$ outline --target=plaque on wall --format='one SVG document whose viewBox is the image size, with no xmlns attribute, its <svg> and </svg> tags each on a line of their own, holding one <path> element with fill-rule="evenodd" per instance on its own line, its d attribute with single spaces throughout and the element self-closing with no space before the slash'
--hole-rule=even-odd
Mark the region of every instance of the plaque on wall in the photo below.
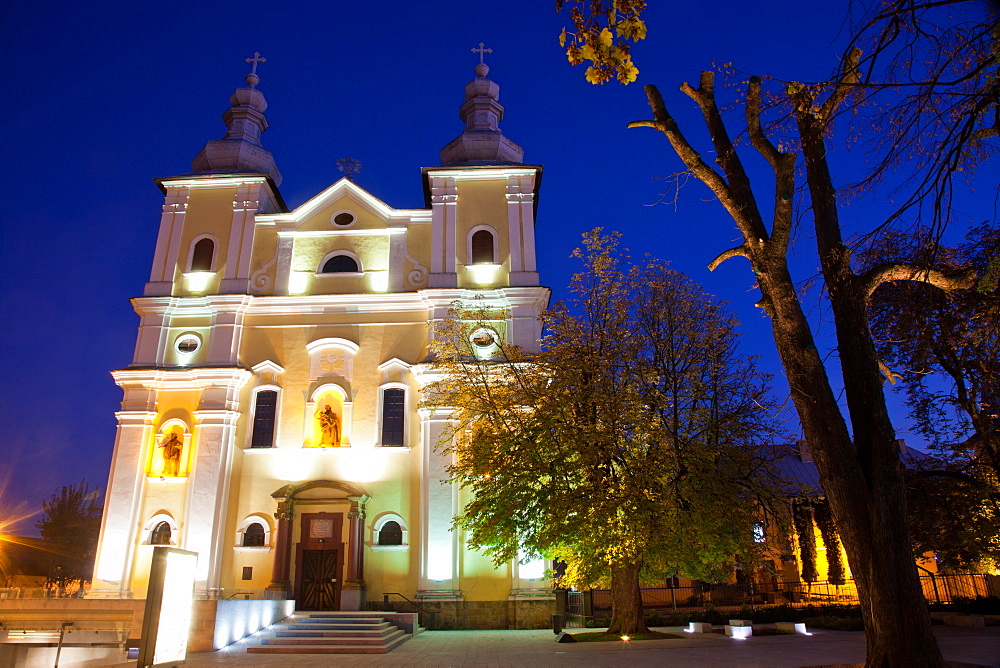
<svg viewBox="0 0 1000 668">
<path fill-rule="evenodd" d="M 309 528 L 309 535 L 310 539 L 314 539 L 333 538 L 333 525 L 334 523 L 332 519 L 314 519 L 310 521 Z"/>
</svg>

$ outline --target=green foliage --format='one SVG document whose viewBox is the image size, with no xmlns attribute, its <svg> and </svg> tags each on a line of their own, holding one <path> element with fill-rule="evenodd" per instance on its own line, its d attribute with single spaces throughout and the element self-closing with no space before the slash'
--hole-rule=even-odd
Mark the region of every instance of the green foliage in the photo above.
<svg viewBox="0 0 1000 668">
<path fill-rule="evenodd" d="M 942 570 L 962 569 L 982 572 L 994 570 L 1000 562 L 1000 509 L 995 485 L 938 465 L 941 463 L 933 460 L 907 472 L 908 509 L 910 530 L 915 556 L 923 556 L 929 552 L 934 553 Z"/>
<path fill-rule="evenodd" d="M 815 535 L 813 529 L 813 504 L 810 499 L 794 501 L 792 508 L 792 514 L 793 522 L 798 539 L 800 560 L 801 578 L 807 582 L 813 582 L 817 580 L 816 548 Z"/>
<path fill-rule="evenodd" d="M 805 623 L 808 628 L 815 628 L 831 630 L 856 632 L 865 630 L 864 623 L 860 616 L 856 617 L 844 617 L 825 615 L 820 616 L 803 618 L 801 621 Z"/>
<path fill-rule="evenodd" d="M 813 518 L 819 530 L 825 547 L 828 566 L 827 581 L 835 585 L 843 585 L 845 581 L 845 571 L 842 558 L 840 540 L 828 500 L 825 498 L 817 500 L 814 504 Z"/>
<path fill-rule="evenodd" d="M 456 525 L 468 532 L 468 543 L 488 553 L 498 565 L 515 558 L 542 556 L 568 562 L 561 585 L 587 588 L 608 583 L 613 567 L 642 563 L 644 578 L 659 579 L 678 572 L 701 579 L 727 578 L 736 564 L 755 564 L 762 555 L 752 533 L 761 511 L 774 505 L 779 493 L 763 444 L 773 439 L 775 407 L 753 359 L 736 353 L 735 321 L 721 304 L 658 259 L 629 264 L 617 249 L 617 238 L 594 231 L 584 237 L 584 248 L 575 254 L 584 264 L 569 288 L 573 298 L 543 314 L 546 333 L 542 351 L 534 356 L 501 341 L 497 353 L 488 359 L 479 359 L 469 334 L 503 321 L 503 314 L 462 308 L 435 335 L 435 352 L 441 380 L 429 387 L 426 405 L 453 408 L 455 422 L 444 445 L 454 456 L 451 477 L 469 493 Z"/>
<path fill-rule="evenodd" d="M 977 275 L 976 289 L 944 292 L 923 282 L 885 283 L 874 292 L 868 309 L 878 354 L 900 379 L 897 390 L 903 393 L 918 432 L 930 439 L 934 460 L 910 464 L 907 483 L 910 526 L 915 554 L 935 552 L 944 568 L 981 568 L 1000 563 L 1000 357 L 1000 292 L 996 289 L 994 273 L 1000 262 L 1000 227 L 994 221 L 969 230 L 965 242 L 954 247 L 923 243 L 927 230 L 885 234 L 862 259 L 868 266 L 905 262 L 922 265 L 948 276 L 971 270 Z"/>
<path fill-rule="evenodd" d="M 91 580 L 101 520 L 102 506 L 102 496 L 99 489 L 91 490 L 87 482 L 83 480 L 78 484 L 60 487 L 51 497 L 43 502 L 43 516 L 36 524 L 42 538 L 46 541 L 49 562 L 46 586 L 56 589 L 60 595 L 66 595 L 75 582 L 81 588 Z"/>
</svg>

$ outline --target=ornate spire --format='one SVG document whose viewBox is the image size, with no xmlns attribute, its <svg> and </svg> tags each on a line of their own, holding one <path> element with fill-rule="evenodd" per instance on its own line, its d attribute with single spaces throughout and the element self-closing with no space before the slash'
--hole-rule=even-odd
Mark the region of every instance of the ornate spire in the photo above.
<svg viewBox="0 0 1000 668">
<path fill-rule="evenodd" d="M 480 41 L 478 48 L 470 49 L 474 53 L 478 53 L 480 62 L 475 66 L 476 77 L 465 86 L 465 102 L 460 109 L 460 116 L 466 124 L 465 131 L 441 150 L 440 156 L 442 164 L 495 164 L 523 162 L 523 149 L 503 135 L 498 125 L 503 118 L 504 108 L 499 102 L 499 85 L 486 77 L 490 69 L 484 62 L 484 54 L 493 52 Z"/>
<path fill-rule="evenodd" d="M 251 67 L 251 72 L 244 77 L 248 86 L 238 87 L 230 98 L 231 107 L 221 116 L 227 125 L 227 133 L 223 138 L 209 141 L 192 162 L 192 169 L 196 172 L 241 173 L 265 173 L 271 176 L 276 185 L 280 185 L 281 175 L 271 153 L 262 147 L 259 140 L 260 134 L 267 129 L 268 123 L 264 114 L 267 104 L 263 94 L 256 87 L 260 80 L 256 72 L 258 63 L 267 62 L 256 51 L 253 58 L 244 59 Z"/>
</svg>

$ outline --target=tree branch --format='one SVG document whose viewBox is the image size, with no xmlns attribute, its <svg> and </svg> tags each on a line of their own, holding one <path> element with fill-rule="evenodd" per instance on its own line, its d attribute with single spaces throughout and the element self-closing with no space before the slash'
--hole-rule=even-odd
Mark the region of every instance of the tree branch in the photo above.
<svg viewBox="0 0 1000 668">
<path fill-rule="evenodd" d="M 775 195 L 773 219 L 771 233 L 773 242 L 777 245 L 773 252 L 785 255 L 790 240 L 793 217 L 792 204 L 792 194 L 794 190 L 794 167 L 797 155 L 793 153 L 783 153 L 776 148 L 763 131 L 761 123 L 761 108 L 760 104 L 761 78 L 753 75 L 749 80 L 748 98 L 746 106 L 746 115 L 751 143 L 770 164 L 775 174 Z"/>
<path fill-rule="evenodd" d="M 681 90 L 698 104 L 705 121 L 718 157 L 716 161 L 722 168 L 728 180 L 733 199 L 740 205 L 738 223 L 744 222 L 741 228 L 747 241 L 757 240 L 766 241 L 769 237 L 762 220 L 750 182 L 728 132 L 714 96 L 714 72 L 706 71 L 701 74 L 699 86 L 696 90 L 686 82 L 681 85 Z M 731 214 L 736 216 L 731 209 L 727 206 Z"/>
<path fill-rule="evenodd" d="M 741 256 L 749 259 L 747 246 L 744 244 L 725 251 L 719 255 L 709 263 L 708 268 L 710 271 L 714 271 L 721 263 L 730 258 Z"/>
<path fill-rule="evenodd" d="M 821 107 L 821 114 L 824 124 L 828 121 L 846 97 L 853 85 L 859 82 L 859 73 L 858 66 L 862 52 L 860 48 L 853 48 L 846 57 L 846 61 L 843 75 L 837 82 L 834 90 Z"/>
<path fill-rule="evenodd" d="M 968 289 L 974 287 L 977 273 L 975 269 L 968 269 L 960 273 L 949 276 L 938 270 L 907 263 L 889 263 L 877 266 L 858 277 L 862 288 L 862 294 L 866 300 L 870 298 L 874 291 L 883 283 L 902 280 L 927 283 L 947 292 L 958 289 Z"/>
<path fill-rule="evenodd" d="M 897 380 L 904 380 L 902 375 L 891 370 L 883 361 L 879 360 L 878 362 L 879 368 L 882 373 L 889 382 L 890 384 L 894 385 Z"/>
</svg>

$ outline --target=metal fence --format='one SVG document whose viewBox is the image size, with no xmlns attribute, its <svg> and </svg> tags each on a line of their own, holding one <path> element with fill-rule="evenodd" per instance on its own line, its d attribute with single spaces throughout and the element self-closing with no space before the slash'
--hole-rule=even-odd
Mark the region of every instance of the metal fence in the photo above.
<svg viewBox="0 0 1000 668">
<path fill-rule="evenodd" d="M 78 589 L 61 591 L 56 588 L 34 587 L 19 587 L 15 588 L 0 588 L 0 599 L 38 599 L 71 598 L 128 599 L 134 598 L 132 592 L 115 590 L 86 590 Z M 212 588 L 212 589 L 196 591 L 195 599 L 223 600 L 282 600 L 286 598 L 286 591 Z"/>
<path fill-rule="evenodd" d="M 837 585 L 826 582 L 780 582 L 745 584 L 704 584 L 685 587 L 642 588 L 643 607 L 649 610 L 692 610 L 712 607 L 720 609 L 780 605 L 798 606 L 831 604 L 856 605 L 859 601 L 855 582 L 849 579 L 844 585 Z M 977 597 L 1000 596 L 1000 576 L 981 574 L 934 574 L 920 577 L 925 597 L 931 603 L 949 603 L 961 599 L 973 599 Z M 610 590 L 592 590 L 592 607 L 595 612 L 611 610 Z M 584 615 L 582 596 L 567 597 L 567 613 L 571 615 Z"/>
</svg>

